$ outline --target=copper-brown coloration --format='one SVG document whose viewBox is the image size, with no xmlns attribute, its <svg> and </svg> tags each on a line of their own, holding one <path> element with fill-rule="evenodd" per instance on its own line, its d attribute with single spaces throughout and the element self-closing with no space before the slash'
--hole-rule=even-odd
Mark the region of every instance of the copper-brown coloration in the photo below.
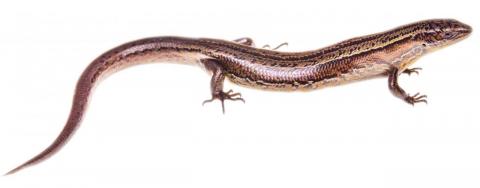
<svg viewBox="0 0 480 188">
<path fill-rule="evenodd" d="M 226 76 L 234 82 L 255 87 L 286 90 L 303 89 L 311 89 L 323 86 L 334 85 L 375 76 L 388 75 L 389 87 L 393 94 L 411 104 L 419 102 L 426 102 L 425 95 L 408 95 L 397 83 L 398 75 L 403 72 L 408 73 L 417 72 L 418 69 L 407 69 L 415 60 L 427 51 L 451 44 L 464 38 L 471 32 L 471 27 L 452 19 L 436 19 L 423 21 L 403 26 L 386 32 L 350 39 L 331 46 L 316 50 L 303 52 L 281 52 L 253 47 L 253 41 L 247 37 L 234 42 L 212 39 L 195 39 L 176 37 L 159 37 L 142 39 L 124 44 L 104 53 L 92 62 L 83 73 L 78 81 L 70 115 L 64 128 L 60 134 L 50 146 L 38 155 L 6 174 L 12 174 L 23 168 L 42 161 L 56 152 L 64 145 L 78 127 L 86 109 L 89 97 L 94 87 L 102 77 L 117 70 L 136 64 L 157 61 L 175 61 L 200 63 L 213 73 L 211 83 L 212 99 L 207 101 L 218 99 L 222 101 L 222 109 L 224 100 L 243 100 L 239 93 L 223 92 L 223 82 Z"/>
</svg>

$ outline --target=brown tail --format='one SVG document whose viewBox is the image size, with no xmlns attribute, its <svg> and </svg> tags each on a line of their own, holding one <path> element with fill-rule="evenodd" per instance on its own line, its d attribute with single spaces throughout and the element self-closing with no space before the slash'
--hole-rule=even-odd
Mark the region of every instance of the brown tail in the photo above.
<svg viewBox="0 0 480 188">
<path fill-rule="evenodd" d="M 141 54 L 137 52 L 152 50 L 158 51 L 166 46 L 170 45 L 170 40 L 189 40 L 189 39 L 166 37 L 164 38 L 148 38 L 126 43 L 108 51 L 96 58 L 86 69 L 81 76 L 77 84 L 70 114 L 65 126 L 61 132 L 51 145 L 36 156 L 19 166 L 4 175 L 9 175 L 19 171 L 20 170 L 43 161 L 61 149 L 72 136 L 75 131 L 79 126 L 86 110 L 90 94 L 97 83 L 108 75 L 121 69 L 138 64 L 138 62 L 149 62 L 149 56 L 144 56 L 147 60 L 140 58 L 134 58 L 126 61 L 126 63 L 119 63 L 113 67 L 113 64 L 130 55 Z M 150 44 L 143 48 L 139 48 L 142 44 Z M 153 41 L 159 45 L 151 45 Z M 165 40 L 166 44 L 161 43 Z"/>
<path fill-rule="evenodd" d="M 77 85 L 70 114 L 65 126 L 59 135 L 50 146 L 34 157 L 21 165 L 17 167 L 5 174 L 5 175 L 9 175 L 17 172 L 22 169 L 38 163 L 45 160 L 61 149 L 71 137 L 80 124 L 86 108 L 88 101 L 89 96 L 93 86 L 92 80 L 91 79 L 92 77 L 89 71 L 85 71 L 78 82 Z"/>
</svg>

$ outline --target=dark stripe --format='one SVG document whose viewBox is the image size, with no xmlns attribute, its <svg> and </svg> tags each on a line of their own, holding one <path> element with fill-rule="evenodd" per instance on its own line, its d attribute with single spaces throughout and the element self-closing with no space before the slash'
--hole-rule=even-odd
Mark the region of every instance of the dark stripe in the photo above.
<svg viewBox="0 0 480 188">
<path fill-rule="evenodd" d="M 309 69 L 316 69 L 313 71 L 316 75 L 304 75 L 303 79 L 297 79 L 295 80 L 291 79 L 287 80 L 283 79 L 279 79 L 261 80 L 265 83 L 274 85 L 277 84 L 285 84 L 293 86 L 295 82 L 299 83 L 303 85 L 307 85 L 309 81 L 313 81 L 312 85 L 313 84 L 329 79 L 339 76 L 338 73 L 344 74 L 348 73 L 355 68 L 354 59 L 380 51 L 385 50 L 399 44 L 404 43 L 410 40 L 412 38 L 405 38 L 380 48 L 354 55 L 337 59 L 315 66 L 310 67 Z M 245 72 L 241 74 L 237 74 L 234 72 L 229 72 L 229 74 L 232 74 L 239 78 L 254 81 L 259 79 L 251 76 L 256 76 L 248 72 Z M 318 79 L 306 79 L 306 77 L 316 78 Z M 332 72 L 334 71 L 340 71 L 338 72 Z"/>
<path fill-rule="evenodd" d="M 259 51 L 258 49 L 240 44 L 232 43 L 232 42 L 213 39 L 202 39 L 199 41 L 208 43 L 212 48 L 232 50 L 236 52 L 240 52 L 254 56 L 257 58 L 267 58 L 272 60 L 287 61 L 310 61 L 313 59 L 317 59 L 322 58 L 323 55 L 328 54 L 340 50 L 344 48 L 356 46 L 358 49 L 366 45 L 362 43 L 366 43 L 379 38 L 385 38 L 380 42 L 385 43 L 398 37 L 408 35 L 418 30 L 418 26 L 414 24 L 411 24 L 384 32 L 350 39 L 321 49 L 316 50 L 304 55 L 302 52 L 289 54 L 285 55 L 280 52 L 270 51 Z"/>
</svg>

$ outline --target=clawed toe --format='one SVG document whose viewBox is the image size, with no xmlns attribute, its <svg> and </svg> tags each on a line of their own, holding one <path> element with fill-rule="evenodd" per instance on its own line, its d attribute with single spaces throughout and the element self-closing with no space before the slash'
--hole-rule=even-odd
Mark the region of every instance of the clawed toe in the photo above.
<svg viewBox="0 0 480 188">
<path fill-rule="evenodd" d="M 222 92 L 215 94 L 213 94 L 211 99 L 206 100 L 201 104 L 203 105 L 207 103 L 211 102 L 217 99 L 221 101 L 222 107 L 222 112 L 225 113 L 224 101 L 226 100 L 237 101 L 243 101 L 241 102 L 245 103 L 245 100 L 242 98 L 240 93 L 234 93 L 233 90 L 230 90 L 226 92 Z"/>
<path fill-rule="evenodd" d="M 285 43 L 282 43 L 274 48 L 271 49 L 272 50 L 276 50 L 283 46 L 288 46 L 288 42 L 283 42 Z M 271 48 L 271 46 L 267 44 L 265 45 L 261 48 L 269 49 Z"/>
<path fill-rule="evenodd" d="M 427 99 L 426 101 L 427 96 L 425 95 L 420 95 L 420 93 L 416 93 L 415 95 L 411 96 L 409 94 L 409 96 L 405 98 L 406 102 L 413 105 L 416 103 L 424 102 L 424 103 L 428 104 Z"/>
<path fill-rule="evenodd" d="M 209 103 L 215 100 L 215 98 L 211 98 L 213 99 L 208 99 L 203 101 L 202 104 L 203 107 L 206 103 Z"/>
<path fill-rule="evenodd" d="M 418 75 L 420 70 L 422 70 L 422 68 L 417 67 L 415 68 L 406 69 L 402 72 L 404 73 L 409 75 L 409 76 L 413 73 L 417 74 Z"/>
<path fill-rule="evenodd" d="M 235 99 L 232 97 L 237 97 L 237 95 L 240 99 L 241 97 L 241 93 L 233 93 L 233 90 L 230 90 L 225 93 L 223 94 L 226 95 L 227 98 L 225 99 Z"/>
</svg>

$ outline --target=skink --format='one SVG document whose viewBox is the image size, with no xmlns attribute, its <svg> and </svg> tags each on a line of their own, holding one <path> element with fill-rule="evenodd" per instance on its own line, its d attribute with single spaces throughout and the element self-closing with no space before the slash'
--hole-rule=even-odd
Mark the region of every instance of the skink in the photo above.
<svg viewBox="0 0 480 188">
<path fill-rule="evenodd" d="M 388 85 L 391 92 L 397 97 L 412 105 L 419 102 L 426 102 L 426 96 L 418 94 L 409 95 L 398 84 L 398 78 L 401 73 L 418 73 L 419 68 L 408 68 L 414 61 L 427 52 L 452 44 L 468 36 L 472 32 L 472 27 L 452 19 L 432 19 L 418 22 L 398 27 L 391 30 L 375 34 L 354 38 L 320 49 L 302 52 L 282 52 L 254 47 L 253 42 L 249 37 L 233 41 L 202 38 L 164 37 L 147 38 L 126 43 L 110 50 L 96 58 L 84 71 L 77 84 L 70 115 L 63 130 L 50 146 L 31 159 L 6 174 L 12 174 L 24 168 L 45 160 L 59 150 L 65 144 L 79 126 L 88 104 L 89 98 L 95 85 L 106 76 L 119 70 L 133 65 L 161 61 L 188 63 L 197 63 L 202 65 L 213 74 L 211 81 L 211 99 L 204 101 L 204 103 L 220 99 L 224 111 L 224 100 L 237 100 L 244 101 L 240 94 L 230 90 L 225 92 L 223 88 L 223 83 L 226 77 L 235 83 L 258 88 L 283 90 L 312 89 L 346 83 L 352 81 L 381 76 L 388 76 Z"/>
</svg>

